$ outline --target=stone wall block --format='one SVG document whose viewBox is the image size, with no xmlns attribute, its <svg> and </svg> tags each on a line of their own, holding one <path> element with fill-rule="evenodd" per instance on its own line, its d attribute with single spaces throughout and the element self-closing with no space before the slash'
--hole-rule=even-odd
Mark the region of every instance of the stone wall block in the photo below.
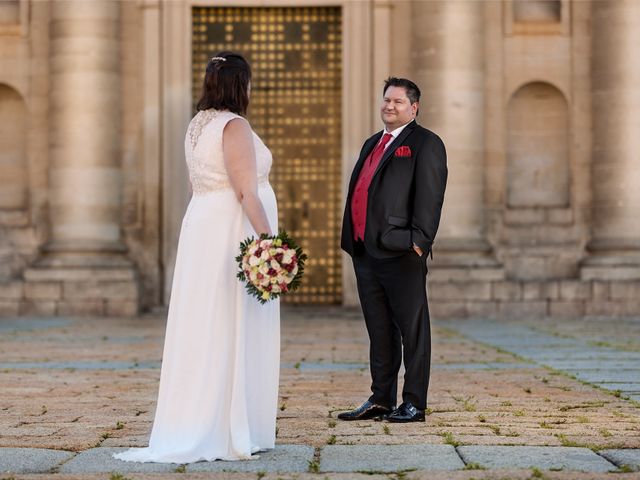
<svg viewBox="0 0 640 480">
<path fill-rule="evenodd" d="M 20 302 L 17 300 L 0 299 L 0 316 L 16 316 L 19 314 L 19 310 Z"/>
<path fill-rule="evenodd" d="M 604 281 L 592 281 L 592 300 L 610 300 L 610 282 Z"/>
<path fill-rule="evenodd" d="M 28 300 L 58 300 L 62 298 L 62 284 L 57 282 L 27 282 L 25 285 L 25 298 Z"/>
<path fill-rule="evenodd" d="M 453 300 L 464 303 L 464 300 L 491 300 L 491 287 L 490 283 L 484 282 L 431 282 L 429 286 L 429 297 L 435 301 L 446 300 Z"/>
<path fill-rule="evenodd" d="M 635 316 L 640 315 L 640 300 L 619 300 L 617 301 L 587 301 L 585 307 L 585 313 L 588 315 L 623 316 Z"/>
<path fill-rule="evenodd" d="M 543 283 L 542 291 L 543 289 L 543 298 L 551 300 L 558 299 L 560 298 L 560 287 L 558 281 L 547 281 Z"/>
<path fill-rule="evenodd" d="M 610 283 L 610 295 L 611 299 L 615 300 L 622 299 L 640 299 L 640 281 L 627 281 L 625 282 L 615 281 Z"/>
<path fill-rule="evenodd" d="M 504 220 L 506 224 L 515 225 L 524 225 L 539 224 L 544 222 L 544 212 L 542 209 L 524 208 L 519 208 L 515 209 L 506 209 L 504 212 Z"/>
<path fill-rule="evenodd" d="M 131 282 L 87 282 L 83 283 L 75 282 L 64 282 L 63 298 L 68 299 L 106 299 L 129 300 L 137 300 L 137 289 L 135 284 Z"/>
<path fill-rule="evenodd" d="M 549 312 L 551 316 L 566 317 L 578 317 L 584 315 L 585 311 L 585 302 L 581 300 L 568 301 L 560 300 L 550 301 L 550 307 Z"/>
<path fill-rule="evenodd" d="M 57 311 L 57 302 L 54 300 L 46 300 L 41 298 L 36 300 L 27 300 L 20 303 L 19 314 L 22 315 L 34 315 L 38 316 L 43 315 L 49 316 L 56 315 Z"/>
<path fill-rule="evenodd" d="M 553 209 L 548 209 L 547 214 L 547 219 L 550 223 L 555 224 L 571 224 L 573 221 L 573 209 L 557 208 Z"/>
<path fill-rule="evenodd" d="M 18 300 L 23 298 L 24 292 L 24 283 L 20 281 L 12 281 L 10 282 L 0 283 L 0 300 Z"/>
<path fill-rule="evenodd" d="M 496 318 L 498 311 L 498 302 L 492 301 L 466 301 L 466 312 L 469 317 L 475 317 Z"/>
<path fill-rule="evenodd" d="M 468 315 L 465 303 L 464 301 L 429 301 L 429 307 L 430 315 L 434 318 L 438 319 L 451 318 L 466 318 Z"/>
<path fill-rule="evenodd" d="M 139 309 L 137 301 L 131 300 L 121 300 L 109 299 L 106 303 L 106 308 L 105 312 L 107 316 L 125 317 L 129 317 L 137 315 Z"/>
<path fill-rule="evenodd" d="M 457 268 L 449 268 L 440 266 L 434 267 L 430 267 L 428 282 L 446 282 L 477 281 L 488 282 L 498 280 L 503 280 L 505 276 L 503 268 L 485 268 L 479 267 Z"/>
<path fill-rule="evenodd" d="M 572 280 L 564 280 L 560 282 L 560 299 L 565 300 L 585 300 L 591 298 L 591 284 L 588 282 L 584 282 Z"/>
<path fill-rule="evenodd" d="M 101 299 L 83 300 L 75 299 L 77 300 L 64 300 L 59 303 L 58 308 L 58 315 L 104 315 L 105 311 L 105 301 Z"/>
<path fill-rule="evenodd" d="M 516 281 L 504 281 L 502 282 L 493 282 L 492 287 L 492 299 L 497 300 L 522 300 L 522 286 L 520 282 Z"/>
<path fill-rule="evenodd" d="M 498 309 L 499 314 L 504 317 L 540 317 L 548 315 L 548 308 L 547 301 L 539 300 L 541 301 L 509 301 L 499 302 Z"/>
<path fill-rule="evenodd" d="M 522 282 L 522 298 L 525 300 L 538 300 L 546 298 L 543 294 L 543 282 Z"/>
</svg>

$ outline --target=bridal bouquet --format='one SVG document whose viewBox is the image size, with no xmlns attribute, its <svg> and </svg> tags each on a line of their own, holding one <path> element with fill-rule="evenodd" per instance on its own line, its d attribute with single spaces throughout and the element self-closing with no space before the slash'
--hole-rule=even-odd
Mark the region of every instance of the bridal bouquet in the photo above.
<svg viewBox="0 0 640 480">
<path fill-rule="evenodd" d="M 246 288 L 249 293 L 257 298 L 259 302 L 263 304 L 288 292 L 296 290 L 300 284 L 304 269 L 304 264 L 307 257 L 302 250 L 288 235 L 285 231 L 280 231 L 279 235 L 269 236 L 263 233 L 257 240 L 253 237 L 248 238 L 240 244 L 240 253 L 236 258 L 239 268 L 237 278 L 241 281 L 246 283 Z"/>
</svg>

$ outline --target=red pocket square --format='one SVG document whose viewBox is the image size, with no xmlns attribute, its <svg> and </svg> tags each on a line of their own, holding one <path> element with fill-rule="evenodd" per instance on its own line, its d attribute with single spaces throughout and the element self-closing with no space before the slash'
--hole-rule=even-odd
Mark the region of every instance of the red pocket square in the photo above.
<svg viewBox="0 0 640 480">
<path fill-rule="evenodd" d="M 408 146 L 401 146 L 396 149 L 396 150 L 394 154 L 395 156 L 400 157 L 409 157 L 412 155 L 411 150 Z"/>
</svg>

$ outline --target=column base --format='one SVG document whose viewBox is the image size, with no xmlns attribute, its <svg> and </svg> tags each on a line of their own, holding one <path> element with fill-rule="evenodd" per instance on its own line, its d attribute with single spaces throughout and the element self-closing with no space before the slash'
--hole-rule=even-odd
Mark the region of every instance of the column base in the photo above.
<svg viewBox="0 0 640 480">
<path fill-rule="evenodd" d="M 504 279 L 505 274 L 501 264 L 494 258 L 491 245 L 487 241 L 472 239 L 445 239 L 437 241 L 433 261 L 429 264 L 430 274 L 430 281 L 440 282 L 451 281 L 464 281 L 471 280 L 488 281 Z"/>
<path fill-rule="evenodd" d="M 44 254 L 29 268 L 24 271 L 24 302 L 20 309 L 22 314 L 33 313 L 55 315 L 133 316 L 139 312 L 140 298 L 140 288 L 136 271 L 130 260 L 120 253 L 61 252 Z"/>
<path fill-rule="evenodd" d="M 587 249 L 589 256 L 584 259 L 580 265 L 580 278 L 584 280 L 622 280 L 626 281 L 635 280 L 640 280 L 640 242 L 636 241 L 622 240 L 595 240 L 588 244 Z"/>
</svg>

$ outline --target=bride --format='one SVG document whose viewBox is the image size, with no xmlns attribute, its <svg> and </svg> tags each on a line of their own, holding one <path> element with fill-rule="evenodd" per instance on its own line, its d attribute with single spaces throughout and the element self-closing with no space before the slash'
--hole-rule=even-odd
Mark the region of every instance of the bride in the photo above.
<svg viewBox="0 0 640 480">
<path fill-rule="evenodd" d="M 249 459 L 256 451 L 274 448 L 279 374 L 280 330 L 280 313 L 278 300 L 273 300 L 263 305 L 248 295 L 236 277 L 237 265 L 234 258 L 239 253 L 239 243 L 247 237 L 278 232 L 276 198 L 268 180 L 272 159 L 270 152 L 244 118 L 249 102 L 251 67 L 241 55 L 223 51 L 208 61 L 198 112 L 189 124 L 185 141 L 185 153 L 193 195 L 183 219 L 178 248 L 168 316 L 157 407 L 148 447 L 131 449 L 113 456 L 124 461 L 187 463 L 201 461 Z"/>
</svg>

